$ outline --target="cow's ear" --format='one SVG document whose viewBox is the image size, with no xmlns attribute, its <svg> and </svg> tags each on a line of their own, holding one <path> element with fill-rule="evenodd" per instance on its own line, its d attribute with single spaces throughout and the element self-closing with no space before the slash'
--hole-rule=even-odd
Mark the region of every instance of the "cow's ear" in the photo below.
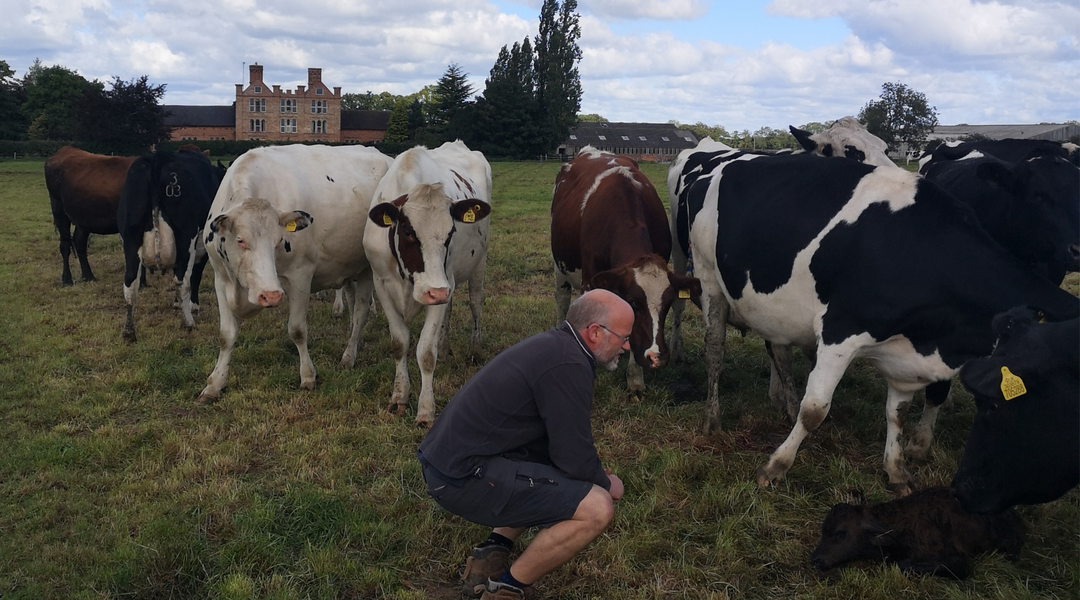
<svg viewBox="0 0 1080 600">
<path fill-rule="evenodd" d="M 1001 387 L 1003 374 L 1001 370 L 1001 357 L 995 358 L 980 358 L 969 361 L 961 368 L 960 375 L 961 382 L 975 397 L 977 405 L 981 399 L 996 402 L 1003 399 L 1003 393 Z"/>
<path fill-rule="evenodd" d="M 669 279 L 670 285 L 677 291 L 679 299 L 689 299 L 697 306 L 701 307 L 701 296 L 702 290 L 700 280 L 696 278 L 670 274 Z"/>
<path fill-rule="evenodd" d="M 592 277 L 589 283 L 591 289 L 604 289 L 612 292 L 619 296 L 623 296 L 621 283 L 623 278 L 613 270 L 607 270 L 596 274 Z"/>
<path fill-rule="evenodd" d="M 294 232 L 302 230 L 306 228 L 312 224 L 314 220 L 310 214 L 303 211 L 295 211 L 286 212 L 279 214 L 279 224 L 284 227 L 290 232 Z"/>
<path fill-rule="evenodd" d="M 369 211 L 369 219 L 375 224 L 381 227 L 389 227 L 398 221 L 400 217 L 400 212 L 397 206 L 391 203 L 379 203 Z"/>
<path fill-rule="evenodd" d="M 472 199 L 468 199 L 454 203 L 450 210 L 452 217 L 457 221 L 465 223 L 475 223 L 487 217 L 490 213 L 491 208 L 489 204 L 481 200 Z"/>
<path fill-rule="evenodd" d="M 976 170 L 976 176 L 987 184 L 995 186 L 1009 192 L 1013 192 L 1016 188 L 1017 184 L 1017 180 L 1013 173 L 1006 165 L 996 162 L 984 162 L 979 164 Z"/>
<path fill-rule="evenodd" d="M 813 152 L 817 147 L 817 143 L 810 139 L 812 134 L 808 131 L 802 130 L 793 126 L 789 126 L 789 130 L 806 152 Z"/>
<path fill-rule="evenodd" d="M 231 219 L 228 214 L 223 214 L 214 218 L 209 225 L 211 231 L 216 234 L 222 234 L 228 231 L 231 226 Z"/>
</svg>

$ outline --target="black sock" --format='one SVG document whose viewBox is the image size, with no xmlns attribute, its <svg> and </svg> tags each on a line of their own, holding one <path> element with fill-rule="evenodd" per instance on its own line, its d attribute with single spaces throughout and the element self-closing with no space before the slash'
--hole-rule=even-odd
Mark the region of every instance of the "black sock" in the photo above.
<svg viewBox="0 0 1080 600">
<path fill-rule="evenodd" d="M 513 540 L 499 534 L 492 532 L 485 541 L 481 543 L 478 547 L 481 548 L 493 545 L 498 545 L 512 551 L 513 546 Z"/>
<path fill-rule="evenodd" d="M 526 584 L 519 581 L 513 577 L 508 567 L 507 570 L 500 576 L 499 581 L 509 584 L 523 590 L 531 584 Z"/>
</svg>

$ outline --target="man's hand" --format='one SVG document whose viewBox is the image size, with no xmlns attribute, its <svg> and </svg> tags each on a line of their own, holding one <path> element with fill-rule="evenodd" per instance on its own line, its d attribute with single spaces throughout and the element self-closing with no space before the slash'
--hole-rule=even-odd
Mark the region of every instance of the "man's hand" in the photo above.
<svg viewBox="0 0 1080 600">
<path fill-rule="evenodd" d="M 614 502 L 618 502 L 623 496 L 624 492 L 624 488 L 623 484 L 618 476 L 613 475 L 611 469 L 605 469 L 605 473 L 608 475 L 610 483 L 610 488 L 609 492 Z"/>
</svg>

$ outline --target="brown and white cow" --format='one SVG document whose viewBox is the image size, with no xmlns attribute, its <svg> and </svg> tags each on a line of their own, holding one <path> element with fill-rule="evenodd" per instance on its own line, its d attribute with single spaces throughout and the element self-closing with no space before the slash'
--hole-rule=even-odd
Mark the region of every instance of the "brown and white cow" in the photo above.
<svg viewBox="0 0 1080 600">
<path fill-rule="evenodd" d="M 642 367 L 657 368 L 667 364 L 668 352 L 664 337 L 664 324 L 669 307 L 676 298 L 697 298 L 701 289 L 697 279 L 673 274 L 667 265 L 671 250 L 671 238 L 665 209 L 655 189 L 633 159 L 599 151 L 587 145 L 557 176 L 552 201 L 551 247 L 555 266 L 557 318 L 561 323 L 568 311 L 572 290 L 602 288 L 616 293 L 630 304 L 636 314 L 629 342 L 634 358 L 627 365 L 628 392 L 638 394 L 644 391 Z"/>
<path fill-rule="evenodd" d="M 392 353 L 396 362 L 395 384 L 389 410 L 402 414 L 408 402 L 410 386 L 406 355 L 410 342 L 409 322 L 423 310 L 425 314 L 416 354 L 421 374 L 421 387 L 415 424 L 430 425 L 435 419 L 433 376 L 438 355 L 448 352 L 446 329 L 450 315 L 452 295 L 460 281 L 469 281 L 469 300 L 473 321 L 470 345 L 474 358 L 480 354 L 480 320 L 484 294 L 484 272 L 486 264 L 491 193 L 491 168 L 481 153 L 469 150 L 460 140 L 432 149 L 416 147 L 398 155 L 374 193 L 363 242 L 371 266 L 379 303 L 385 311 L 392 339 Z"/>
<path fill-rule="evenodd" d="M 253 149 L 240 156 L 228 169 L 211 206 L 203 236 L 210 263 L 214 269 L 220 320 L 220 350 L 217 362 L 198 401 L 216 401 L 227 382 L 229 361 L 242 321 L 266 309 L 278 306 L 286 296 L 289 301 L 288 330 L 300 357 L 301 389 L 314 389 L 316 372 L 308 351 L 306 314 L 311 291 L 344 288 L 352 307 L 351 334 L 340 364 L 349 368 L 354 364 L 361 331 L 368 314 L 372 285 L 371 274 L 362 238 L 372 196 L 391 160 L 373 148 L 291 145 Z"/>
<path fill-rule="evenodd" d="M 62 284 L 66 286 L 74 285 L 68 261 L 73 243 L 84 281 L 95 281 L 86 254 L 90 233 L 106 235 L 118 233 L 117 212 L 128 169 L 137 158 L 96 155 L 65 145 L 45 162 L 44 173 L 54 222 L 60 238 L 60 250 L 63 261 Z M 71 231 L 74 224 L 74 237 Z"/>
</svg>

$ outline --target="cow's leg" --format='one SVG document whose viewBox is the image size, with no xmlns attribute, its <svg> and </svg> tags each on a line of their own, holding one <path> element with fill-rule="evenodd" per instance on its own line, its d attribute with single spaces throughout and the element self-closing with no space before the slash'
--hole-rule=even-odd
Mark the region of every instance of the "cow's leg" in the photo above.
<svg viewBox="0 0 1080 600">
<path fill-rule="evenodd" d="M 417 426 L 430 426 L 435 420 L 435 405 L 433 387 L 433 376 L 437 361 L 436 349 L 439 342 L 442 321 L 448 319 L 447 311 L 448 305 L 433 305 L 425 307 L 425 315 L 424 324 L 418 341 L 416 355 L 421 375 L 421 388 L 418 400 L 418 410 L 415 422 Z"/>
<path fill-rule="evenodd" d="M 792 464 L 799 447 L 809 432 L 816 430 L 827 415 L 831 406 L 831 399 L 836 386 L 857 351 L 864 343 L 859 336 L 854 336 L 839 344 L 820 349 L 815 367 L 809 374 L 806 391 L 800 405 L 798 420 L 787 438 L 771 456 L 767 464 L 758 470 L 757 481 L 761 486 L 768 486 L 782 479 Z"/>
<path fill-rule="evenodd" d="M 438 337 L 438 350 L 437 357 L 446 359 L 451 355 L 449 329 L 453 303 L 453 294 L 444 307 L 446 307 L 442 322 L 440 323 Z"/>
<path fill-rule="evenodd" d="M 380 290 L 376 284 L 379 301 L 384 310 L 388 324 L 391 340 L 391 352 L 395 362 L 395 378 L 391 401 L 387 410 L 398 415 L 404 414 L 407 409 L 410 391 L 410 384 L 406 358 L 410 342 L 410 334 L 408 324 L 393 302 L 391 297 Z"/>
<path fill-rule="evenodd" d="M 182 326 L 190 331 L 196 326 L 193 317 L 192 282 L 193 271 L 195 267 L 196 245 L 197 235 L 191 239 L 189 244 L 186 248 L 177 243 L 177 252 L 176 265 L 174 269 L 174 275 L 177 279 L 179 284 L 178 291 L 178 298 L 180 302 L 182 317 Z"/>
<path fill-rule="evenodd" d="M 626 372 L 627 388 L 628 396 L 635 398 L 639 398 L 644 395 L 645 387 L 643 376 L 643 369 L 637 362 L 631 352 L 629 355 Z"/>
<path fill-rule="evenodd" d="M 707 373 L 707 388 L 706 411 L 702 430 L 706 435 L 720 430 L 720 412 L 718 386 L 719 378 L 723 370 L 723 363 L 725 355 L 726 329 L 730 308 L 718 284 L 712 280 L 708 284 L 702 279 L 703 292 L 702 297 L 702 311 L 705 328 L 706 361 Z"/>
<path fill-rule="evenodd" d="M 556 307 L 556 327 L 565 320 L 571 301 L 573 291 L 579 287 L 581 272 L 565 272 L 556 265 L 554 270 L 556 285 L 555 291 Z"/>
<path fill-rule="evenodd" d="M 194 314 L 200 312 L 199 294 L 201 282 L 205 267 L 208 261 L 207 257 L 204 253 L 202 256 L 196 259 L 190 275 L 190 294 L 191 310 Z"/>
<path fill-rule="evenodd" d="M 306 285 L 298 285 L 288 281 L 284 286 L 286 295 L 289 299 L 289 316 L 288 329 L 290 337 L 296 346 L 300 361 L 300 388 L 304 390 L 314 390 L 316 383 L 316 371 L 308 350 L 308 331 L 306 318 L 310 295 L 310 288 Z"/>
<path fill-rule="evenodd" d="M 775 406 L 786 413 L 791 423 L 797 422 L 799 410 L 799 401 L 796 394 L 793 371 L 792 347 L 788 345 L 766 342 L 765 346 L 770 358 L 771 371 L 770 376 L 769 397 Z"/>
<path fill-rule="evenodd" d="M 685 300 L 676 297 L 671 304 L 669 316 L 672 324 L 671 334 L 668 339 L 669 353 L 669 363 L 673 363 L 682 359 L 684 351 L 681 329 L 683 312 L 686 304 Z M 683 275 L 687 274 L 688 259 L 683 253 L 679 244 L 676 240 L 672 247 L 671 257 L 672 261 L 672 270 L 674 274 Z"/>
<path fill-rule="evenodd" d="M 900 437 L 903 431 L 903 415 L 915 392 L 899 390 L 890 383 L 888 391 L 886 410 L 887 424 L 886 440 L 883 463 L 885 470 L 889 477 L 889 488 L 900 496 L 908 496 L 913 490 L 910 474 L 906 470 L 903 454 L 901 450 Z"/>
<path fill-rule="evenodd" d="M 345 294 L 347 293 L 344 287 L 335 290 L 333 305 L 332 310 L 332 315 L 336 318 L 341 318 L 345 311 Z M 355 310 L 355 305 L 352 309 Z"/>
<path fill-rule="evenodd" d="M 350 307 L 350 336 L 341 359 L 341 366 L 345 368 L 354 367 L 359 348 L 362 331 L 369 316 L 370 309 L 372 304 L 370 300 L 374 285 L 371 272 L 369 270 L 364 272 L 356 282 L 348 283 L 338 291 L 343 293 L 345 305 Z"/>
<path fill-rule="evenodd" d="M 70 269 L 70 255 L 72 247 L 71 228 L 71 222 L 62 212 L 58 215 L 54 214 L 54 223 L 56 227 L 60 238 L 59 249 L 62 259 L 62 286 L 67 287 L 73 285 L 73 280 Z"/>
<path fill-rule="evenodd" d="M 137 341 L 136 330 L 134 319 L 134 310 L 140 287 L 138 282 L 139 274 L 144 270 L 139 252 L 141 240 L 141 236 L 130 236 L 138 239 L 130 240 L 122 238 L 125 261 L 125 270 L 123 290 L 127 308 L 125 324 L 122 331 L 122 336 L 125 341 L 132 343 Z"/>
<path fill-rule="evenodd" d="M 87 256 L 89 233 L 85 228 L 76 225 L 74 231 L 73 241 L 75 252 L 79 261 L 82 274 L 82 279 L 87 282 L 96 281 L 89 264 Z"/>
<path fill-rule="evenodd" d="M 216 401 L 227 384 L 229 363 L 242 321 L 229 306 L 226 288 L 228 284 L 219 276 L 215 275 L 215 287 L 219 312 L 219 355 L 214 369 L 208 377 L 206 385 L 197 399 L 197 403 L 204 404 Z"/>
<path fill-rule="evenodd" d="M 484 260 L 476 269 L 468 280 L 469 290 L 469 303 L 472 319 L 472 331 L 470 337 L 470 350 L 471 360 L 475 363 L 482 361 L 482 341 L 481 318 L 482 310 L 485 300 L 484 274 L 486 269 L 486 256 Z"/>
<path fill-rule="evenodd" d="M 924 409 L 919 422 L 915 429 L 914 433 L 905 449 L 907 456 L 914 460 L 925 460 L 929 452 L 933 439 L 936 422 L 941 406 L 948 398 L 951 392 L 951 379 L 932 383 L 925 388 L 925 400 Z"/>
</svg>

